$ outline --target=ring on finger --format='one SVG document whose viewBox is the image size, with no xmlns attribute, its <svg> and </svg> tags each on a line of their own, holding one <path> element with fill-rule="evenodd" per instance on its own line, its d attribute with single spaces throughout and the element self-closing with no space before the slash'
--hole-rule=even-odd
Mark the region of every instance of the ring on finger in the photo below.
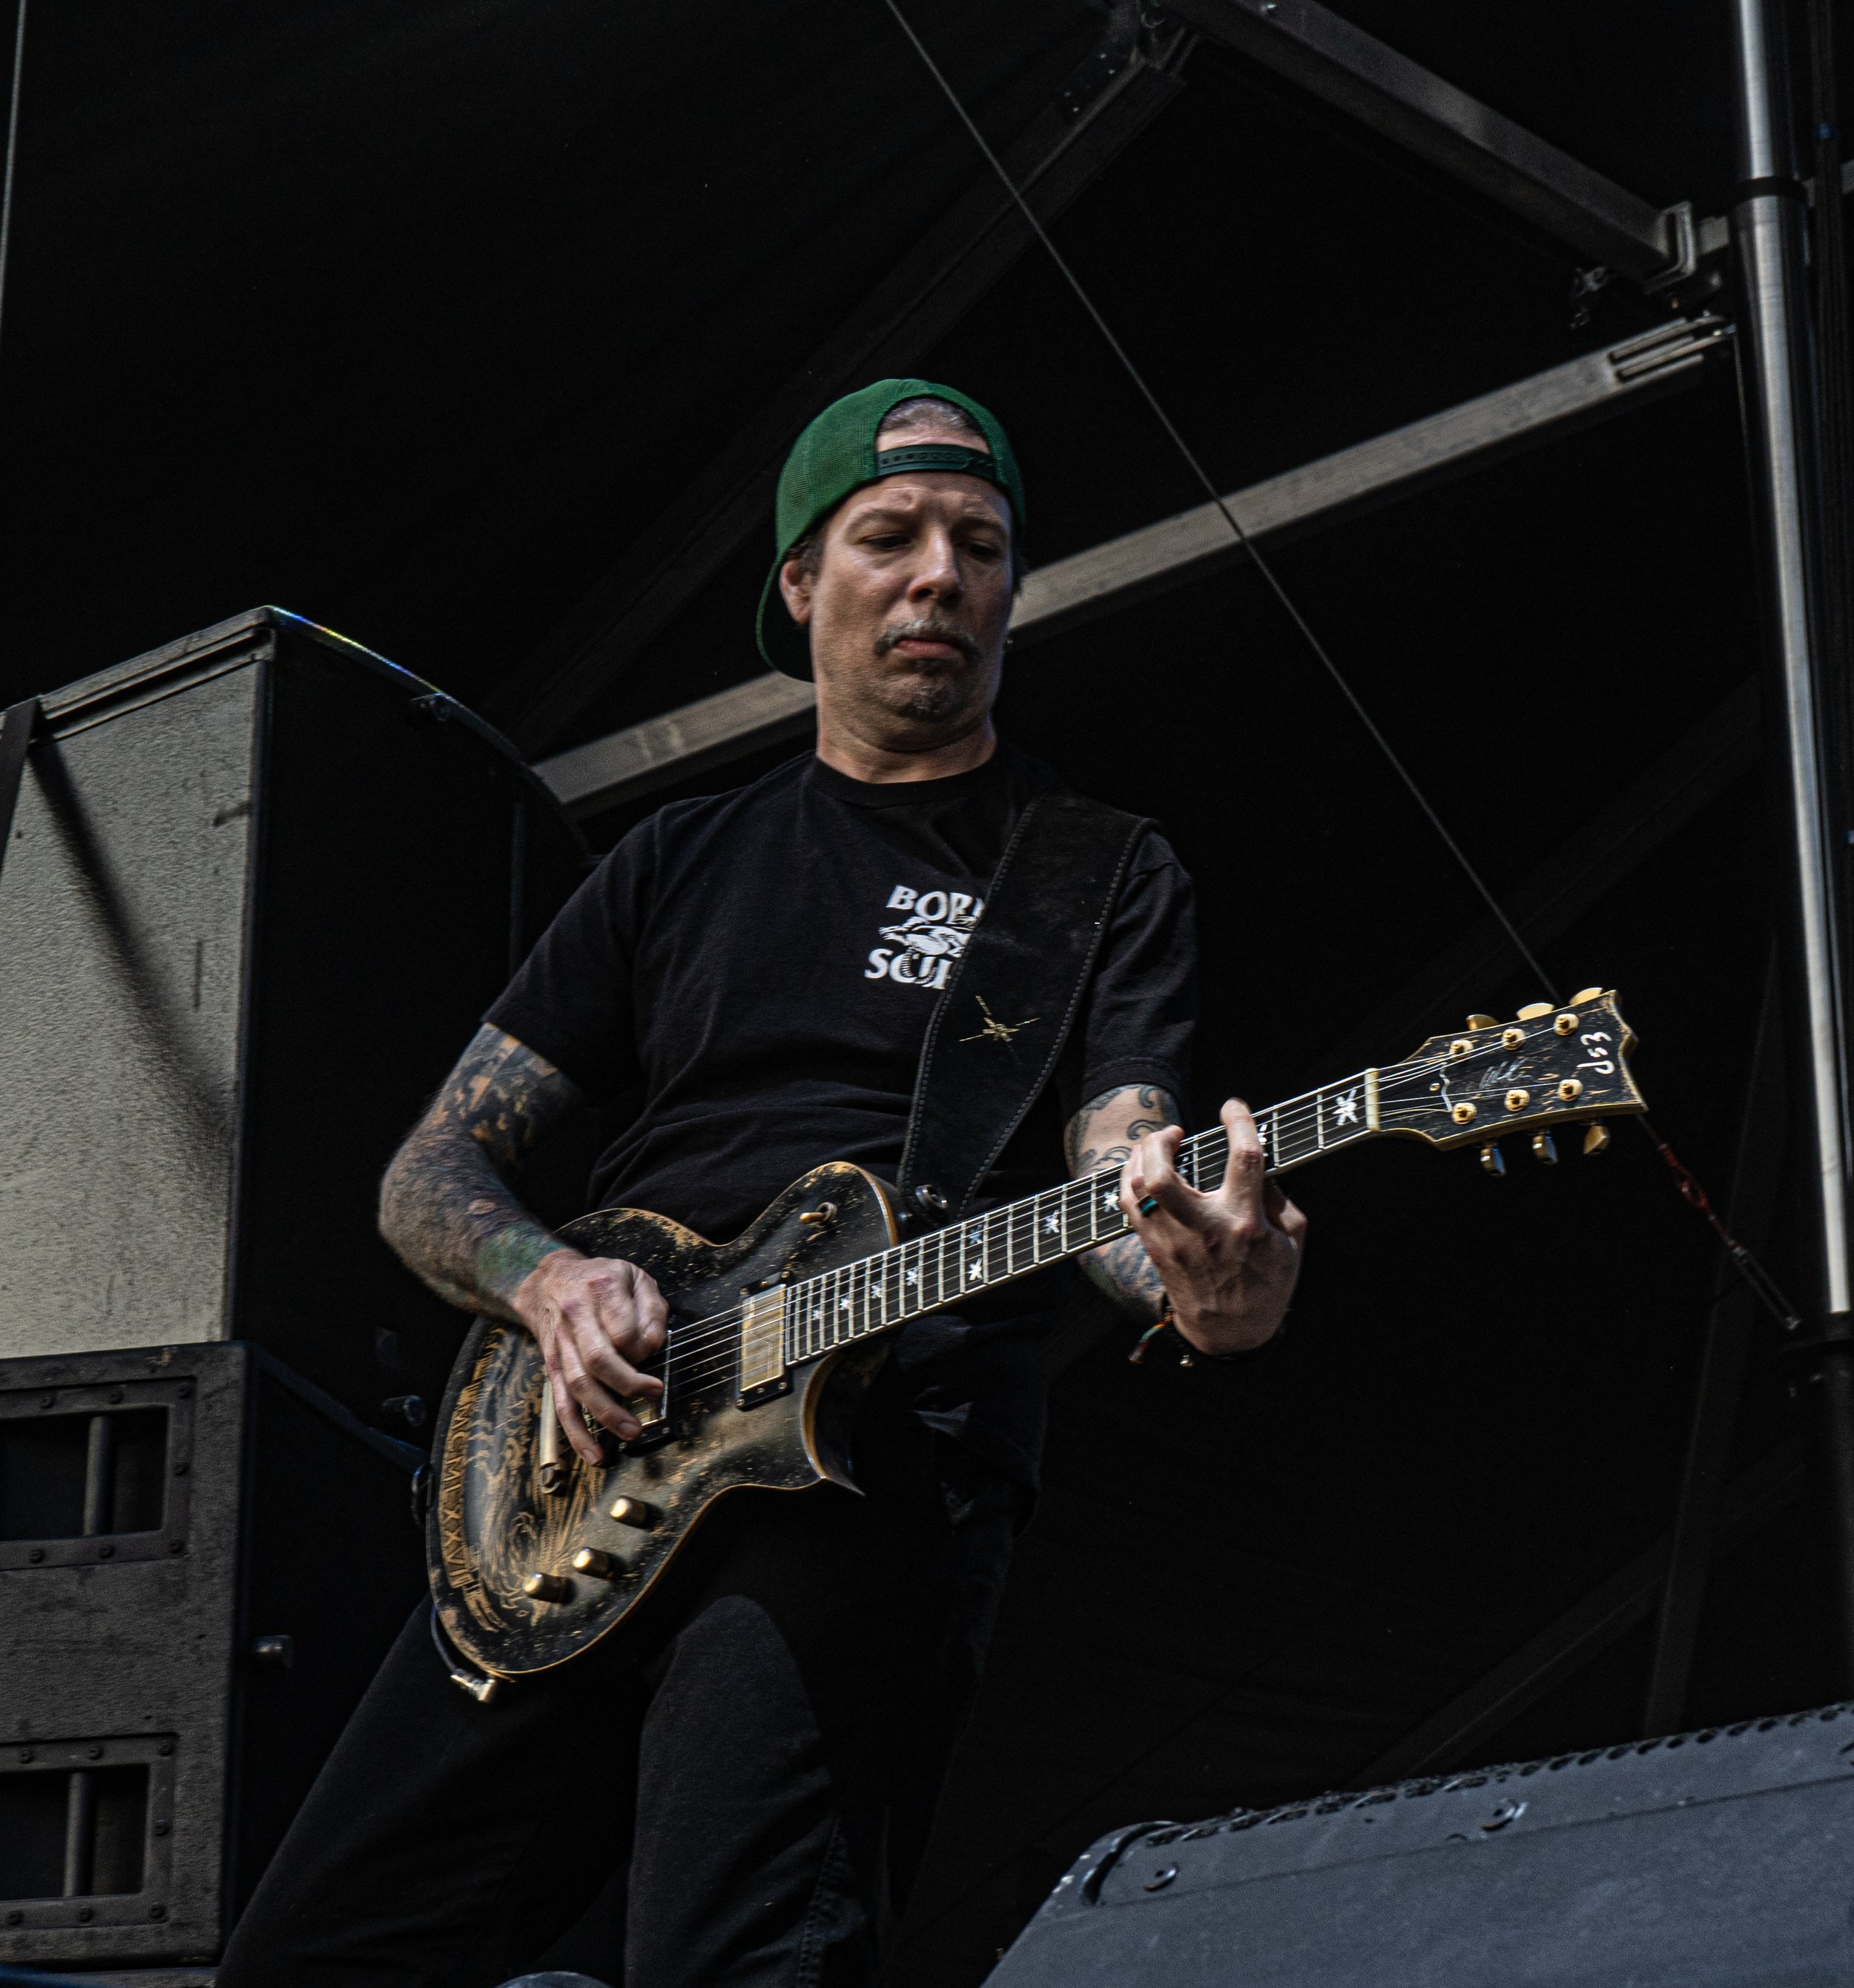
<svg viewBox="0 0 1854 1988">
<path fill-rule="evenodd" d="M 1141 1216 L 1150 1215 L 1159 1205 L 1156 1195 L 1149 1195 L 1141 1200 L 1137 1205 L 1137 1212 Z"/>
</svg>

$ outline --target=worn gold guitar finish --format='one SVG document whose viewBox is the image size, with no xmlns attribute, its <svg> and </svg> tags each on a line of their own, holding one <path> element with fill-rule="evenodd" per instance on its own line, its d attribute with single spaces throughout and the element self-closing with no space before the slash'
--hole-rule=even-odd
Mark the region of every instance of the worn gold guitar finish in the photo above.
<svg viewBox="0 0 1854 1988">
<path fill-rule="evenodd" d="M 805 1175 L 734 1242 L 715 1245 L 663 1217 L 630 1209 L 592 1213 L 563 1229 L 563 1239 L 589 1255 L 628 1259 L 654 1276 L 671 1309 L 661 1402 L 643 1407 L 644 1434 L 587 1465 L 558 1437 L 538 1347 L 521 1328 L 479 1320 L 459 1355 L 439 1420 L 442 1462 L 428 1520 L 431 1584 L 442 1627 L 457 1649 L 492 1677 L 517 1678 L 568 1662 L 615 1628 L 658 1586 L 700 1520 L 719 1499 L 742 1490 L 797 1492 L 829 1479 L 854 1486 L 847 1439 L 856 1402 L 894 1327 L 1127 1233 L 1112 1168 L 902 1242 L 883 1185 L 857 1167 L 834 1163 Z M 1554 1125 L 1586 1123 L 1586 1151 L 1607 1143 L 1602 1119 L 1646 1108 L 1626 1062 L 1632 1040 L 1611 994 L 1590 989 L 1561 1007 L 1538 1003 L 1505 1024 L 1477 1015 L 1458 1035 L 1434 1036 L 1405 1062 L 1372 1069 L 1258 1113 L 1257 1127 L 1273 1173 L 1372 1137 L 1407 1135 L 1443 1148 L 1478 1145 L 1493 1172 L 1502 1136 L 1525 1134 L 1541 1160 L 1555 1160 Z M 1223 1177 L 1228 1142 L 1220 1127 L 1183 1141 L 1178 1165 L 1187 1182 L 1208 1189 Z"/>
</svg>

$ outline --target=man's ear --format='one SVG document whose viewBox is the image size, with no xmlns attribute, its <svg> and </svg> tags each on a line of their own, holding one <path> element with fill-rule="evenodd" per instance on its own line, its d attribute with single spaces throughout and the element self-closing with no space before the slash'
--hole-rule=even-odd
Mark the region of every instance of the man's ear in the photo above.
<svg viewBox="0 0 1854 1988">
<path fill-rule="evenodd" d="M 812 580 L 804 571 L 800 561 L 790 558 L 781 566 L 779 578 L 780 591 L 793 621 L 801 626 L 807 624 L 812 613 Z"/>
</svg>

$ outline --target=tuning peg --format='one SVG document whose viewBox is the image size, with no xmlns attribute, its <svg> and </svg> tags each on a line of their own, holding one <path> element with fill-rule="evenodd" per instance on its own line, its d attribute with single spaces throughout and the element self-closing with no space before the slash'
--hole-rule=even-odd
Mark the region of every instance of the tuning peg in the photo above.
<svg viewBox="0 0 1854 1988">
<path fill-rule="evenodd" d="M 1484 1014 L 1477 1013 L 1470 1014 L 1467 1019 L 1466 1026 L 1472 1030 L 1494 1026 L 1496 1023 L 1496 1018 Z"/>
<path fill-rule="evenodd" d="M 1540 1163 L 1554 1166 L 1558 1161 L 1558 1155 L 1554 1138 L 1548 1131 L 1540 1131 L 1533 1136 L 1531 1144 L 1533 1155 Z"/>
<path fill-rule="evenodd" d="M 1528 1004 L 1517 1011 L 1516 1019 L 1523 1021 L 1534 1019 L 1552 1013 L 1554 1004 L 1545 1002 Z"/>
<path fill-rule="evenodd" d="M 561 1602 L 570 1598 L 573 1584 L 563 1577 L 543 1570 L 529 1574 L 522 1584 L 522 1592 L 531 1598 L 550 1603 Z"/>
<path fill-rule="evenodd" d="M 1585 1156 L 1592 1156 L 1605 1152 L 1611 1142 L 1611 1137 L 1608 1127 L 1602 1123 L 1594 1123 L 1588 1126 L 1582 1150 Z"/>
<path fill-rule="evenodd" d="M 1599 998 L 1605 990 L 1600 986 L 1582 989 L 1572 996 L 1567 1005 L 1573 1007 L 1580 1006 L 1585 1002 Z"/>
<path fill-rule="evenodd" d="M 1480 1164 L 1484 1172 L 1494 1178 L 1504 1178 L 1506 1171 L 1504 1161 L 1497 1142 L 1489 1142 L 1480 1148 Z"/>
</svg>

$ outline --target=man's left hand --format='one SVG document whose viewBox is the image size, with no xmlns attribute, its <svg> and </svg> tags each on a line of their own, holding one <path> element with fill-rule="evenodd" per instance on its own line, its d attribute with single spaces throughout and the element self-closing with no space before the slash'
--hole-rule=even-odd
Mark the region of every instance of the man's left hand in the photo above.
<svg viewBox="0 0 1854 1988">
<path fill-rule="evenodd" d="M 1274 1335 L 1285 1314 L 1297 1280 L 1308 1218 L 1266 1175 L 1266 1159 L 1250 1109 L 1239 1099 L 1225 1104 L 1220 1115 L 1230 1141 L 1223 1182 L 1213 1192 L 1199 1192 L 1180 1178 L 1175 1161 L 1184 1134 L 1175 1125 L 1142 1136 L 1123 1167 L 1119 1197 L 1123 1210 L 1165 1286 L 1178 1331 L 1193 1347 L 1217 1356 L 1259 1347 Z M 1148 1200 L 1156 1205 L 1143 1215 L 1139 1205 Z"/>
</svg>

